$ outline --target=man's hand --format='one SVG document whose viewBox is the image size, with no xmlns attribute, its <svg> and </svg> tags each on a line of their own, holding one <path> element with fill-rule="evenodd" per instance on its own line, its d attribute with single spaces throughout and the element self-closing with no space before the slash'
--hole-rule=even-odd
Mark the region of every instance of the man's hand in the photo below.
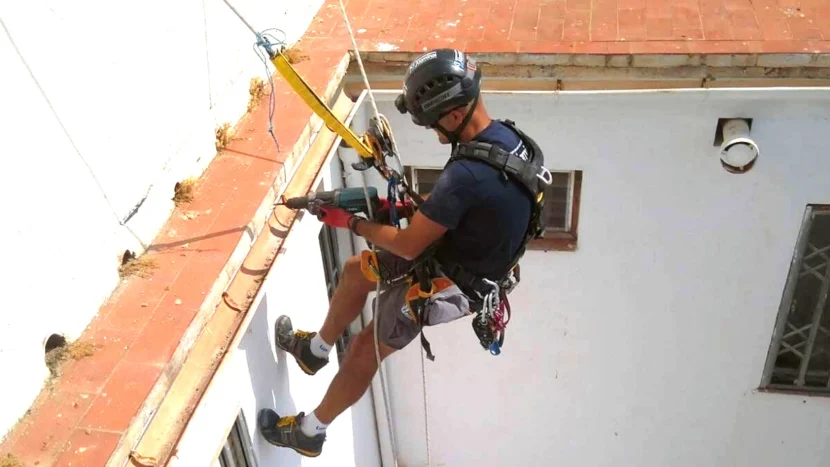
<svg viewBox="0 0 830 467">
<path fill-rule="evenodd" d="M 375 214 L 375 221 L 379 223 L 388 223 L 391 215 L 391 204 L 387 198 L 381 198 L 381 205 Z M 408 200 L 404 201 L 397 200 L 395 204 L 396 213 L 398 218 L 411 217 L 414 212 L 414 208 L 412 202 Z"/>
<path fill-rule="evenodd" d="M 319 220 L 333 228 L 348 228 L 348 221 L 353 215 L 343 209 L 337 208 L 333 208 L 319 207 L 320 213 L 318 216 Z"/>
<path fill-rule="evenodd" d="M 395 204 L 396 210 L 408 209 L 412 209 L 412 202 L 408 200 L 404 201 L 397 200 Z M 378 210 L 378 212 L 390 209 L 391 204 L 387 198 L 380 198 L 381 206 Z"/>
<path fill-rule="evenodd" d="M 360 217 L 354 220 L 361 219 L 354 225 L 354 231 L 368 241 L 404 259 L 413 260 L 434 242 L 443 236 L 447 229 L 416 210 L 408 228 L 400 229 L 383 223 L 371 222 Z M 320 207 L 318 217 L 320 221 L 334 228 L 350 228 L 349 221 L 357 217 L 340 208 Z M 413 208 L 410 202 L 399 202 L 395 203 L 401 217 L 408 217 L 409 211 Z M 390 205 L 388 200 L 382 199 L 382 207 L 377 211 L 378 217 L 388 217 Z"/>
</svg>

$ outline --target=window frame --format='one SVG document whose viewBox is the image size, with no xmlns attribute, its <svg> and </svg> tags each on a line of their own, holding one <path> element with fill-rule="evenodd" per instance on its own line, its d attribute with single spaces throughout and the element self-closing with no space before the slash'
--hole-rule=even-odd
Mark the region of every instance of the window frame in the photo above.
<svg viewBox="0 0 830 467">
<path fill-rule="evenodd" d="M 583 172 L 582 170 L 572 170 L 568 171 L 551 171 L 551 173 L 566 173 L 570 174 L 568 194 L 566 228 L 550 227 L 546 228 L 542 238 L 538 239 L 534 239 L 528 242 L 527 250 L 556 251 L 561 251 L 572 252 L 577 250 L 579 217 L 580 212 Z"/>
<path fill-rule="evenodd" d="M 222 467 L 258 467 L 258 462 L 255 454 L 253 451 L 253 441 L 248 430 L 246 421 L 243 410 L 240 410 L 234 423 L 231 427 L 224 444 L 216 460 L 215 465 Z"/>
<path fill-rule="evenodd" d="M 810 255 L 806 253 L 812 231 L 812 223 L 816 216 L 830 216 L 830 204 L 808 204 L 805 209 L 781 299 L 758 391 L 766 392 L 789 393 L 803 395 L 830 396 L 830 375 L 826 387 L 803 386 L 810 360 L 813 355 L 812 349 L 818 336 L 818 332 L 822 326 L 818 325 L 827 306 L 828 295 L 830 295 L 830 258 L 824 265 L 825 269 L 818 300 L 809 329 L 798 328 L 785 335 L 796 289 L 802 272 L 803 261 Z M 776 367 L 776 363 L 782 347 L 795 347 L 783 341 L 794 332 L 804 337 L 804 332 L 809 333 L 804 344 L 805 349 L 798 378 L 791 384 L 771 383 Z"/>
<path fill-rule="evenodd" d="M 329 301 L 330 301 L 338 285 L 342 271 L 342 266 L 339 259 L 339 247 L 335 229 L 323 223 L 318 238 Z M 342 335 L 336 340 L 335 345 L 337 353 L 338 361 L 342 363 L 351 338 L 353 337 L 349 327 L 347 326 Z"/>
<path fill-rule="evenodd" d="M 570 175 L 569 180 L 566 219 L 566 228 L 552 227 L 546 229 L 543 238 L 528 241 L 527 250 L 550 251 L 563 251 L 572 252 L 577 250 L 579 215 L 581 198 L 583 170 L 559 170 L 550 172 L 556 174 L 566 173 Z M 404 169 L 404 173 L 413 191 L 422 195 L 426 193 L 420 193 L 417 174 L 418 170 L 442 171 L 443 168 L 415 165 L 406 165 Z"/>
<path fill-rule="evenodd" d="M 417 171 L 422 170 L 435 171 L 439 173 L 443 171 L 443 167 L 425 166 L 408 165 L 404 167 L 404 175 L 409 185 L 414 192 L 422 196 L 428 194 L 427 192 L 421 192 L 419 189 L 420 186 L 418 180 Z"/>
</svg>

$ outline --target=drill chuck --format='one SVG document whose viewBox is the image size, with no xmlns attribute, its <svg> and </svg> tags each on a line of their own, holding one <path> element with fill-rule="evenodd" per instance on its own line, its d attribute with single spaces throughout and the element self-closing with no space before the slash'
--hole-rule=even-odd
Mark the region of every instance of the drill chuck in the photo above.
<svg viewBox="0 0 830 467">
<path fill-rule="evenodd" d="M 283 205 L 287 206 L 288 208 L 295 209 L 306 209 L 309 204 L 310 198 L 306 196 L 302 197 L 297 197 L 288 199 Z"/>
</svg>

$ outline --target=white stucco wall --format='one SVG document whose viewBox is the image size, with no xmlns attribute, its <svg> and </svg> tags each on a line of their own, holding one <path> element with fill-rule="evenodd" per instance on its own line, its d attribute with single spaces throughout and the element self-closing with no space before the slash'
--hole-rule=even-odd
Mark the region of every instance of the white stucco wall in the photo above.
<svg viewBox="0 0 830 467">
<path fill-rule="evenodd" d="M 329 426 L 322 454 L 314 459 L 305 458 L 292 450 L 271 445 L 261 436 L 256 423 L 257 413 L 264 408 L 272 408 L 280 414 L 291 415 L 303 411 L 310 414 L 322 399 L 339 366 L 335 348 L 330 355 L 330 363 L 313 376 L 306 375 L 291 356 L 275 347 L 274 326 L 278 317 L 284 314 L 290 316 L 295 329 L 318 331 L 324 320 L 328 309 L 328 301 L 321 249 L 318 240 L 322 224 L 313 216 L 305 215 L 293 228 L 284 245 L 284 253 L 279 255 L 252 306 L 253 315 L 240 342 L 220 368 L 202 400 L 177 448 L 177 453 L 171 466 L 209 465 L 221 448 L 228 430 L 241 409 L 244 413 L 258 466 L 355 466 L 364 467 L 381 466 L 371 394 L 369 390 L 352 408 L 347 410 Z M 341 186 L 339 165 L 336 158 L 321 177 L 319 189 L 330 189 L 334 186 Z"/>
<path fill-rule="evenodd" d="M 7 297 L 0 324 L 0 369 L 15 376 L 15 384 L 6 386 L 0 412 L 0 436 L 26 411 L 48 373 L 43 360 L 45 338 L 54 333 L 76 339 L 117 283 L 119 259 L 126 249 L 142 252 L 141 242 L 148 244 L 170 214 L 175 183 L 190 176 L 198 176 L 215 155 L 214 128 L 225 122 L 235 123 L 246 111 L 250 78 L 266 76 L 266 69 L 252 48 L 255 38 L 221 0 L 179 2 L 153 1 L 130 4 L 87 1 L 4 2 L 0 7 L 0 67 L 3 79 L 0 88 L 0 124 L 4 137 L 4 168 L 0 173 L 0 196 L 6 229 L 0 250 L 5 264 Z M 289 44 L 301 37 L 323 0 L 291 1 L 234 0 L 233 4 L 259 29 L 280 28 Z M 48 281 L 49 293 L 41 290 Z"/>
<path fill-rule="evenodd" d="M 485 101 L 493 117 L 514 119 L 544 147 L 549 169 L 583 169 L 578 252 L 529 252 L 522 262 L 523 282 L 510 298 L 514 310 L 502 354 L 495 358 L 480 348 L 468 320 L 426 329 L 437 361 L 425 363 L 432 465 L 473 466 L 775 466 L 779 465 L 826 466 L 830 461 L 830 398 L 756 393 L 806 203 L 830 203 L 830 160 L 826 148 L 830 125 L 830 93 L 825 89 L 610 93 L 487 94 Z M 417 341 L 389 359 L 389 378 L 401 466 L 426 466 L 419 345 Z M 752 172 L 732 176 L 721 168 L 713 142 L 718 117 L 752 117 L 752 136 L 761 147 L 761 156 Z M 405 164 L 442 167 L 448 154 L 431 131 L 417 128 L 395 110 L 388 96 L 378 107 L 390 120 Z"/>
<path fill-rule="evenodd" d="M 306 458 L 289 449 L 274 447 L 263 439 L 256 424 L 257 413 L 264 408 L 271 408 L 282 414 L 310 413 L 321 401 L 339 367 L 336 347 L 330 354 L 330 363 L 313 376 L 306 375 L 298 366 L 293 358 L 275 347 L 274 325 L 278 317 L 284 314 L 290 316 L 295 329 L 318 331 L 328 311 L 326 277 L 319 238 L 323 224 L 313 216 L 303 215 L 294 226 L 252 306 L 253 314 L 237 347 L 229 350 L 228 356 L 219 368 L 187 427 L 177 448 L 171 467 L 209 464 L 214 461 L 240 411 L 244 413 L 258 465 L 298 466 L 302 465 L 380 467 L 381 461 L 372 391 L 367 391 L 358 402 L 338 417 L 329 427 L 322 454 L 316 459 Z M 329 190 L 343 186 L 343 170 L 335 143 L 314 185 L 316 190 Z M 337 261 L 341 264 L 353 253 L 348 234 L 338 230 L 339 245 Z M 359 332 L 362 325 L 359 317 L 351 326 L 352 332 Z"/>
</svg>

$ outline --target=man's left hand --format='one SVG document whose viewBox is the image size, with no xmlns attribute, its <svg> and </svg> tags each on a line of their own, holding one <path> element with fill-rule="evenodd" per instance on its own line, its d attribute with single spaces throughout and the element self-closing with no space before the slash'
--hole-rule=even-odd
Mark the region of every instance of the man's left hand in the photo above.
<svg viewBox="0 0 830 467">
<path fill-rule="evenodd" d="M 376 213 L 376 222 L 387 224 L 390 220 L 391 210 L 391 204 L 387 198 L 381 198 L 381 205 Z M 398 218 L 411 217 L 414 213 L 414 208 L 412 202 L 408 200 L 404 201 L 398 200 L 395 204 L 396 212 Z"/>
<path fill-rule="evenodd" d="M 319 220 L 333 228 L 348 228 L 348 221 L 353 215 L 345 210 L 338 208 L 331 208 L 319 207 L 320 212 L 317 216 Z"/>
<path fill-rule="evenodd" d="M 396 210 L 412 209 L 412 201 L 408 200 L 403 201 L 399 200 L 395 203 Z M 381 205 L 377 212 L 384 211 L 390 209 L 391 204 L 387 198 L 380 198 Z"/>
</svg>

